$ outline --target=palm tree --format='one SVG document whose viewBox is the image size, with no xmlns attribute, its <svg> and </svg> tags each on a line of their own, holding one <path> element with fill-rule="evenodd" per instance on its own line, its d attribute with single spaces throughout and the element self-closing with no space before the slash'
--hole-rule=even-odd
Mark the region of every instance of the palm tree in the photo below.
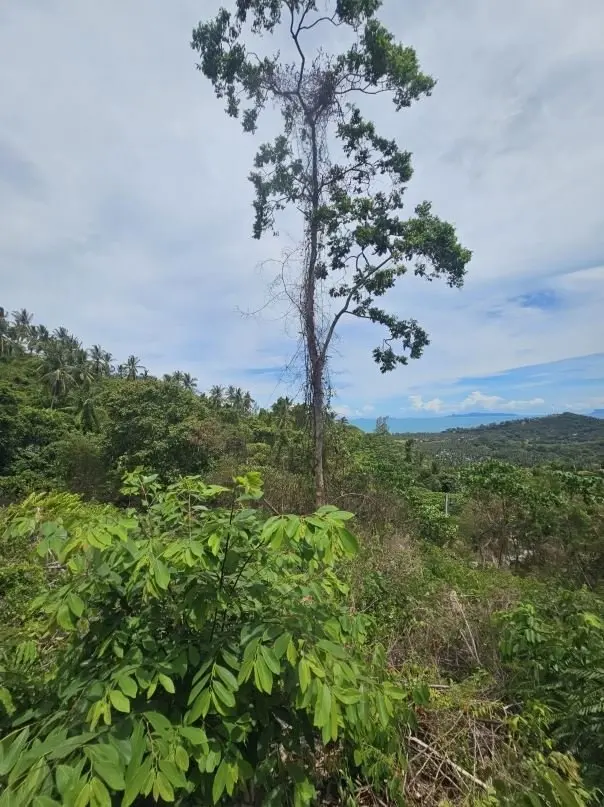
<svg viewBox="0 0 604 807">
<path fill-rule="evenodd" d="M 49 354 L 41 366 L 42 374 L 42 379 L 49 387 L 51 394 L 51 410 L 54 406 L 55 402 L 65 395 L 69 388 L 75 384 L 72 367 L 64 362 L 63 356 L 59 352 Z"/>
<path fill-rule="evenodd" d="M 73 369 L 73 375 L 74 379 L 78 385 L 88 390 L 96 378 L 92 368 L 87 359 L 87 353 L 85 350 L 81 350 L 76 353 Z"/>
<path fill-rule="evenodd" d="M 128 358 L 124 367 L 127 379 L 130 380 L 136 380 L 137 377 L 145 368 L 141 365 L 140 360 L 137 356 L 131 354 Z"/>
<path fill-rule="evenodd" d="M 187 372 L 182 374 L 182 383 L 184 388 L 191 391 L 196 391 L 197 379 L 191 376 L 191 374 Z"/>
<path fill-rule="evenodd" d="M 90 394 L 89 390 L 83 389 L 75 396 L 74 402 L 70 409 L 74 412 L 77 425 L 81 428 L 83 432 L 90 432 L 97 431 L 99 427 L 99 420 L 96 408 L 96 400 L 95 396 Z"/>
<path fill-rule="evenodd" d="M 110 364 L 112 356 L 99 345 L 95 344 L 88 351 L 88 356 L 90 361 L 93 374 L 97 379 L 110 374 Z"/>
<path fill-rule="evenodd" d="M 223 404 L 224 400 L 224 388 L 219 385 L 214 385 L 210 390 L 209 396 L 209 400 L 211 405 L 216 408 L 220 408 Z"/>
<path fill-rule="evenodd" d="M 15 336 L 19 343 L 23 343 L 27 341 L 31 334 L 32 328 L 33 315 L 25 309 L 21 309 L 12 312 Z"/>
<path fill-rule="evenodd" d="M 246 391 L 243 397 L 243 401 L 242 402 L 243 406 L 243 410 L 245 414 L 251 414 L 254 408 L 255 403 L 249 391 Z"/>
<path fill-rule="evenodd" d="M 47 328 L 43 324 L 38 326 L 34 326 L 33 330 L 35 338 L 35 342 L 34 349 L 37 354 L 43 353 L 50 339 L 50 334 Z"/>
</svg>

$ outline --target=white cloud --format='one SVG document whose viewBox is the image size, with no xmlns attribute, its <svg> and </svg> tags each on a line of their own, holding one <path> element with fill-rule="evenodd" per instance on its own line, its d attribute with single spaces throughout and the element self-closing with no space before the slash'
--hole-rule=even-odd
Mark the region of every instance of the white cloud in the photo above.
<svg viewBox="0 0 604 807">
<path fill-rule="evenodd" d="M 246 368 L 285 364 L 292 350 L 277 309 L 259 319 L 241 319 L 235 308 L 260 308 L 271 272 L 254 270 L 260 260 L 277 257 L 287 239 L 252 241 L 251 189 L 246 179 L 257 143 L 226 117 L 198 71 L 188 44 L 193 24 L 216 11 L 220 1 L 165 3 L 161 1 L 21 0 L 0 5 L 0 71 L 4 78 L 0 116 L 0 304 L 10 308 L 26 306 L 51 327 L 64 323 L 87 343 L 100 342 L 120 358 L 133 351 L 158 374 L 181 366 L 198 377 L 202 388 L 223 381 L 250 386 L 262 404 L 286 389 L 271 377 L 246 375 Z M 602 0 L 511 0 L 506 5 L 494 0 L 430 0 L 413 4 L 384 0 L 385 20 L 417 50 L 423 67 L 439 79 L 434 95 L 396 116 L 378 102 L 373 107 L 379 128 L 413 151 L 416 170 L 407 200 L 432 199 L 436 213 L 455 222 L 463 242 L 475 251 L 466 288 L 460 292 L 405 279 L 385 301 L 398 315 L 418 317 L 433 340 L 422 360 L 382 376 L 369 357 L 381 334 L 362 323 L 346 324 L 336 348 L 333 379 L 344 379 L 350 411 L 362 412 L 370 389 L 373 404 L 424 391 L 421 410 L 441 412 L 443 399 L 424 392 L 438 383 L 596 352 L 604 342 L 604 225 L 604 149 L 604 52 L 601 47 L 604 12 Z M 510 299 L 544 288 L 556 290 L 563 304 L 556 312 L 524 308 Z M 530 399 L 495 405 L 539 406 Z"/>
<path fill-rule="evenodd" d="M 421 395 L 410 395 L 408 398 L 413 409 L 430 412 L 443 412 L 486 411 L 484 412 L 501 410 L 513 412 L 517 410 L 521 412 L 536 407 L 542 407 L 545 403 L 545 399 L 537 397 L 527 400 L 509 400 L 497 395 L 489 395 L 477 390 L 472 392 L 464 399 L 458 402 L 444 401 L 439 398 L 424 401 Z"/>
<path fill-rule="evenodd" d="M 414 409 L 419 410 L 423 410 L 431 412 L 439 412 L 445 407 L 445 403 L 438 398 L 435 398 L 424 402 L 422 395 L 410 395 L 409 399 Z"/>
</svg>

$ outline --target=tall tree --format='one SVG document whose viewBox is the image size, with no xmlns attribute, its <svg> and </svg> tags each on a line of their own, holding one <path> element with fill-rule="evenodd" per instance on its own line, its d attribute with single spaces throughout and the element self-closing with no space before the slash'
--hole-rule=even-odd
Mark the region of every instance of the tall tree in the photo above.
<svg viewBox="0 0 604 807">
<path fill-rule="evenodd" d="M 143 367 L 138 357 L 134 355 L 130 355 L 127 360 L 125 365 L 123 367 L 125 377 L 129 380 L 135 380 L 146 368 Z"/>
<path fill-rule="evenodd" d="M 389 94 L 397 111 L 432 91 L 435 81 L 420 70 L 414 49 L 401 45 L 375 16 L 382 0 L 237 0 L 234 11 L 221 9 L 215 18 L 199 24 L 193 33 L 192 46 L 200 55 L 199 69 L 212 83 L 217 97 L 226 97 L 228 115 L 241 118 L 245 132 L 255 132 L 259 115 L 268 104 L 280 108 L 284 131 L 272 142 L 260 146 L 250 178 L 256 191 L 254 237 L 274 228 L 276 214 L 289 204 L 301 212 L 304 229 L 304 264 L 299 285 L 299 312 L 306 351 L 314 449 L 314 473 L 317 504 L 324 500 L 323 460 L 327 370 L 330 346 L 341 318 L 349 316 L 381 325 L 386 334 L 372 354 L 382 373 L 420 357 L 429 338 L 414 318 L 402 318 L 375 304 L 409 270 L 429 280 L 441 276 L 452 286 L 461 286 L 471 253 L 458 243 L 454 228 L 433 215 L 428 201 L 417 206 L 411 218 L 401 219 L 404 189 L 412 174 L 411 155 L 391 140 L 379 135 L 373 122 L 365 118 L 353 99 Z M 290 39 L 294 60 L 285 64 L 278 53 L 260 58 L 245 43 L 266 33 L 281 33 Z M 353 39 L 349 48 L 337 54 L 326 50 L 335 27 L 349 30 L 337 40 Z"/>
<path fill-rule="evenodd" d="M 111 354 L 106 351 L 99 345 L 95 344 L 88 351 L 88 355 L 93 373 L 96 378 L 109 375 L 110 371 Z"/>
</svg>

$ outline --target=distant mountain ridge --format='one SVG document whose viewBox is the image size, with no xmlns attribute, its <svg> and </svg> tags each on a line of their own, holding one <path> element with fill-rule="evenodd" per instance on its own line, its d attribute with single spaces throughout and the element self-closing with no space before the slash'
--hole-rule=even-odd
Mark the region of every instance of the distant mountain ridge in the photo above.
<svg viewBox="0 0 604 807">
<path fill-rule="evenodd" d="M 501 422 L 465 428 L 465 423 L 438 433 L 417 434 L 415 438 L 422 451 L 446 463 L 458 464 L 490 458 L 495 458 L 523 465 L 532 465 L 551 462 L 561 463 L 566 467 L 581 467 L 585 469 L 599 469 L 604 467 L 604 418 L 566 412 L 561 414 L 535 417 L 514 418 Z"/>
<path fill-rule="evenodd" d="M 482 418 L 486 416 L 501 418 L 520 418 L 525 416 L 514 413 L 490 412 L 484 412 L 476 411 L 478 412 L 460 413 L 454 413 L 446 417 L 455 418 Z"/>
<path fill-rule="evenodd" d="M 464 420 L 464 427 L 471 428 L 520 419 L 526 416 L 510 413 L 499 413 L 473 412 L 454 415 L 419 416 L 403 418 L 387 417 L 390 433 L 429 433 L 442 432 L 452 428 L 459 428 L 458 424 L 460 420 Z M 376 418 L 357 418 L 349 420 L 351 424 L 367 432 L 374 431 L 376 424 Z"/>
</svg>

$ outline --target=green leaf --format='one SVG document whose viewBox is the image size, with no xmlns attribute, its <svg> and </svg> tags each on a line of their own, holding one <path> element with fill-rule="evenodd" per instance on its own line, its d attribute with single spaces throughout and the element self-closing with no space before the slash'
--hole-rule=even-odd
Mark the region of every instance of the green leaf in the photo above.
<svg viewBox="0 0 604 807">
<path fill-rule="evenodd" d="M 85 807 L 89 804 L 91 796 L 91 786 L 89 783 L 85 783 L 79 793 L 74 803 L 74 807 Z"/>
<path fill-rule="evenodd" d="M 320 690 L 315 704 L 314 721 L 314 725 L 320 728 L 328 724 L 330 719 L 332 697 L 330 689 L 327 684 L 319 683 Z"/>
<path fill-rule="evenodd" d="M 281 659 L 286 652 L 292 638 L 290 632 L 285 632 L 278 637 L 275 641 L 273 645 L 274 653 L 277 659 Z"/>
<path fill-rule="evenodd" d="M 297 663 L 297 651 L 293 641 L 291 639 L 287 647 L 286 654 L 287 659 L 291 666 L 295 667 Z"/>
<path fill-rule="evenodd" d="M 98 807 L 111 807 L 112 801 L 109 793 L 104 783 L 98 777 L 93 777 L 90 784 L 92 795 Z"/>
<path fill-rule="evenodd" d="M 114 747 L 106 744 L 88 745 L 84 750 L 91 762 L 94 770 L 107 784 L 111 788 L 115 790 L 123 790 L 125 786 L 125 782 L 118 752 Z"/>
<path fill-rule="evenodd" d="M 234 707 L 236 702 L 235 698 L 232 692 L 225 687 L 220 681 L 214 679 L 212 686 L 214 692 L 223 704 L 229 708 Z"/>
<path fill-rule="evenodd" d="M 265 645 L 260 645 L 259 650 L 266 663 L 267 666 L 272 673 L 276 675 L 279 675 L 281 671 L 280 663 L 273 650 Z"/>
<path fill-rule="evenodd" d="M 219 766 L 214 778 L 212 789 L 212 795 L 213 803 L 216 804 L 219 800 L 226 787 L 229 770 L 228 765 L 224 759 Z"/>
<path fill-rule="evenodd" d="M 262 655 L 259 654 L 254 663 L 254 679 L 256 687 L 259 690 L 271 695 L 273 683 L 273 676 Z"/>
<path fill-rule="evenodd" d="M 214 671 L 221 679 L 229 690 L 233 692 L 237 691 L 239 687 L 237 680 L 231 671 L 226 668 L 219 665 L 214 665 Z"/>
<path fill-rule="evenodd" d="M 145 785 L 152 773 L 152 757 L 148 756 L 138 769 L 134 770 L 132 777 L 128 779 L 123 798 L 121 803 L 121 807 L 130 807 L 139 795 L 144 792 Z"/>
<path fill-rule="evenodd" d="M 111 690 L 109 693 L 109 698 L 112 705 L 115 709 L 121 712 L 126 713 L 130 713 L 130 701 L 121 691 L 117 690 Z"/>
<path fill-rule="evenodd" d="M 44 795 L 39 795 L 34 799 L 33 803 L 33 807 L 61 807 L 61 804 L 48 796 Z"/>
<path fill-rule="evenodd" d="M 55 777 L 57 789 L 63 799 L 78 777 L 77 771 L 71 766 L 60 764 L 55 768 Z"/>
<path fill-rule="evenodd" d="M 0 776 L 6 776 L 11 770 L 13 766 L 17 761 L 22 750 L 29 736 L 29 728 L 27 727 L 20 731 L 8 746 L 5 739 L 2 746 L 5 752 L 0 760 Z"/>
<path fill-rule="evenodd" d="M 188 740 L 193 746 L 202 745 L 207 743 L 207 736 L 204 730 L 198 727 L 184 726 L 179 728 L 180 734 Z"/>
<path fill-rule="evenodd" d="M 170 581 L 170 573 L 168 569 L 162 561 L 156 558 L 153 565 L 153 575 L 158 587 L 164 590 L 168 588 Z"/>
<path fill-rule="evenodd" d="M 186 751 L 182 746 L 178 746 L 175 751 L 175 760 L 176 764 L 181 771 L 185 772 L 188 770 L 190 762 L 188 753 Z"/>
<path fill-rule="evenodd" d="M 172 762 L 168 760 L 161 760 L 159 763 L 159 768 L 174 787 L 181 788 L 185 788 L 187 785 L 187 781 L 181 770 Z"/>
<path fill-rule="evenodd" d="M 249 678 L 252 673 L 254 664 L 254 657 L 247 658 L 249 659 L 244 660 L 239 671 L 237 679 L 239 685 L 245 683 Z"/>
<path fill-rule="evenodd" d="M 66 603 L 62 603 L 59 607 L 56 614 L 56 621 L 58 625 L 66 631 L 74 631 L 74 626 L 71 620 L 71 615 L 70 610 Z"/>
<path fill-rule="evenodd" d="M 158 674 L 158 679 L 165 691 L 170 694 L 175 694 L 175 687 L 172 679 L 168 676 L 162 673 Z"/>
<path fill-rule="evenodd" d="M 78 595 L 74 593 L 70 593 L 67 598 L 67 602 L 68 606 L 71 611 L 77 618 L 81 617 L 85 609 L 85 605 L 82 599 Z"/>
<path fill-rule="evenodd" d="M 356 555 L 359 550 L 359 546 L 358 542 L 356 538 L 351 532 L 344 528 L 339 530 L 339 534 L 344 550 L 350 555 Z"/>
<path fill-rule="evenodd" d="M 173 727 L 171 722 L 161 713 L 154 711 L 148 711 L 143 713 L 143 714 L 151 724 L 155 731 L 160 734 L 171 731 Z"/>
<path fill-rule="evenodd" d="M 348 658 L 348 654 L 343 646 L 330 641 L 326 639 L 322 639 L 317 642 L 317 647 L 324 650 L 336 659 L 345 660 Z"/>
<path fill-rule="evenodd" d="M 187 723 L 192 724 L 201 716 L 205 718 L 208 712 L 211 700 L 211 692 L 210 688 L 206 688 L 196 699 L 187 715 Z"/>
<path fill-rule="evenodd" d="M 122 675 L 118 680 L 118 685 L 122 691 L 127 697 L 132 698 L 136 697 L 137 692 L 138 688 L 136 683 L 134 679 L 127 675 Z"/>
<path fill-rule="evenodd" d="M 167 802 L 174 802 L 174 791 L 172 786 L 165 774 L 160 771 L 156 774 L 155 783 L 157 791 L 163 800 Z"/>
<path fill-rule="evenodd" d="M 298 674 L 301 692 L 304 693 L 307 689 L 310 683 L 311 678 L 310 667 L 307 660 L 305 658 L 301 658 L 298 667 Z"/>
</svg>

